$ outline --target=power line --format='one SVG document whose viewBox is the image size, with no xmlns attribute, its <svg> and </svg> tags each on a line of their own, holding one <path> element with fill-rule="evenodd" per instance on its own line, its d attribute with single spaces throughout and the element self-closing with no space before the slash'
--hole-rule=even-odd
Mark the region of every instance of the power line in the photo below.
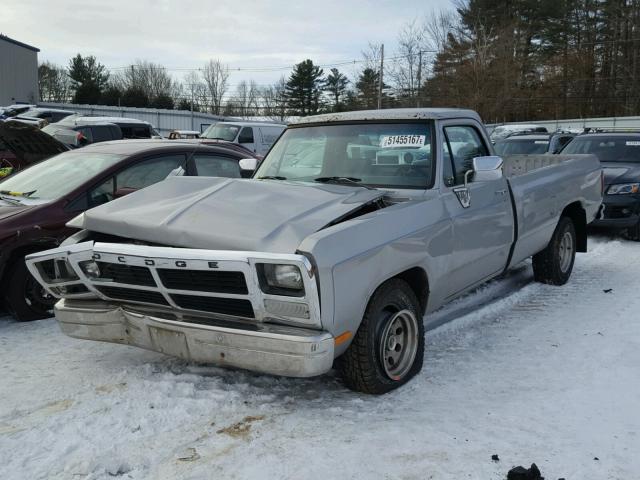
<svg viewBox="0 0 640 480">
<path fill-rule="evenodd" d="M 147 65 L 129 64 L 131 65 L 112 67 L 106 67 L 109 71 L 122 70 L 128 70 L 134 67 L 150 70 L 156 69 L 173 72 L 181 72 L 204 71 L 202 67 L 193 68 L 181 67 L 166 67 L 159 65 Z M 286 66 L 280 65 L 278 66 L 248 67 L 227 67 L 229 72 L 247 72 L 252 73 L 269 72 L 291 70 L 294 65 L 288 65 Z M 352 60 L 346 60 L 323 64 L 315 65 L 321 68 L 331 68 L 349 65 L 356 65 L 370 62 L 366 59 L 358 60 L 354 59 Z M 418 58 L 419 54 L 430 53 L 437 53 L 437 50 L 430 50 L 426 49 L 411 54 L 399 55 L 392 57 L 385 57 L 385 61 L 396 61 L 413 57 Z"/>
</svg>

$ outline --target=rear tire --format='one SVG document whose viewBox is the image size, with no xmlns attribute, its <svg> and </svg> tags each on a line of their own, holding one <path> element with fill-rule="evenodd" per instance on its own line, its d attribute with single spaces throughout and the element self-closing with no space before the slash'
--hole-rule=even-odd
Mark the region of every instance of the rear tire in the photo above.
<svg viewBox="0 0 640 480">
<path fill-rule="evenodd" d="M 370 300 L 359 328 L 348 350 L 335 362 L 347 388 L 369 394 L 383 394 L 403 385 L 421 370 L 424 356 L 424 328 L 420 305 L 415 293 L 405 281 L 400 279 L 392 279 L 379 286 Z"/>
<path fill-rule="evenodd" d="M 570 217 L 561 217 L 550 241 L 547 247 L 537 254 L 533 256 L 533 263 L 534 279 L 538 282 L 554 285 L 564 285 L 569 279 L 571 275 L 575 259 L 576 246 L 577 242 L 576 236 L 575 227 Z"/>
<path fill-rule="evenodd" d="M 56 299 L 47 293 L 44 289 L 35 279 L 28 270 L 23 257 L 13 263 L 9 268 L 5 277 L 5 303 L 9 311 L 17 321 L 29 321 L 53 317 L 53 309 Z"/>
</svg>

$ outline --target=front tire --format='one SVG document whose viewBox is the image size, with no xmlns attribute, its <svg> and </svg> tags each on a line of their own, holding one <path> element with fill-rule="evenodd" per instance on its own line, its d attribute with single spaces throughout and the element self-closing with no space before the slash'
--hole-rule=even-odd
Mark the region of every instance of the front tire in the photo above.
<svg viewBox="0 0 640 480">
<path fill-rule="evenodd" d="M 575 228 L 572 220 L 568 217 L 561 217 L 549 243 L 545 249 L 533 256 L 533 263 L 534 279 L 538 282 L 554 285 L 564 285 L 569 279 L 571 275 L 575 259 L 576 247 L 577 242 Z"/>
<path fill-rule="evenodd" d="M 44 289 L 35 279 L 27 269 L 24 259 L 20 258 L 11 265 L 6 273 L 5 296 L 5 302 L 10 312 L 17 321 L 29 321 L 53 317 L 53 309 L 56 299 L 49 294 Z"/>
<path fill-rule="evenodd" d="M 337 361 L 337 367 L 347 387 L 356 391 L 372 394 L 383 394 L 403 385 L 421 370 L 424 356 L 424 329 L 420 305 L 414 292 L 406 282 L 400 279 L 391 279 L 377 289 L 370 300 L 359 328 L 349 348 Z"/>
</svg>

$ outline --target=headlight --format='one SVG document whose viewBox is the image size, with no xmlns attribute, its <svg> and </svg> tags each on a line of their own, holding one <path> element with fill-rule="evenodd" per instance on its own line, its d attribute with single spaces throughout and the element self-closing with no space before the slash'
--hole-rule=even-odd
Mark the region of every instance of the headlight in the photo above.
<svg viewBox="0 0 640 480">
<path fill-rule="evenodd" d="M 80 267 L 86 276 L 90 279 L 95 280 L 100 278 L 101 274 L 100 269 L 97 263 L 93 260 L 83 261 L 78 263 Z"/>
<path fill-rule="evenodd" d="M 631 183 L 627 184 L 620 184 L 610 185 L 607 190 L 607 194 L 637 194 L 640 190 L 640 183 Z"/>
<path fill-rule="evenodd" d="M 257 265 L 261 288 L 263 292 L 276 295 L 295 296 L 304 296 L 304 286 L 301 271 L 296 265 L 276 264 L 272 264 L 262 263 Z"/>
</svg>

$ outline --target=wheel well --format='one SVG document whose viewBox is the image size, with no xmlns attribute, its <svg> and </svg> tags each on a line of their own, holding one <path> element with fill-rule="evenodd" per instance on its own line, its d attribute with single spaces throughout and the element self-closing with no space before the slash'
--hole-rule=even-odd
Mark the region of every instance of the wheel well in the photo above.
<svg viewBox="0 0 640 480">
<path fill-rule="evenodd" d="M 424 315 L 426 311 L 429 291 L 429 286 L 426 272 L 421 267 L 414 267 L 398 274 L 394 278 L 399 278 L 407 282 L 414 292 L 420 303 L 421 310 L 421 314 Z"/>
<path fill-rule="evenodd" d="M 52 244 L 41 244 L 37 245 L 28 245 L 19 247 L 12 251 L 10 255 L 5 264 L 0 281 L 0 285 L 5 285 L 8 279 L 8 275 L 13 265 L 22 258 L 23 259 L 28 254 L 46 250 L 50 248 L 54 248 L 58 245 Z"/>
<path fill-rule="evenodd" d="M 561 215 L 562 216 L 571 218 L 576 232 L 576 243 L 577 241 L 576 250 L 579 252 L 587 252 L 587 232 L 586 213 L 579 202 L 575 202 L 565 207 Z"/>
</svg>

